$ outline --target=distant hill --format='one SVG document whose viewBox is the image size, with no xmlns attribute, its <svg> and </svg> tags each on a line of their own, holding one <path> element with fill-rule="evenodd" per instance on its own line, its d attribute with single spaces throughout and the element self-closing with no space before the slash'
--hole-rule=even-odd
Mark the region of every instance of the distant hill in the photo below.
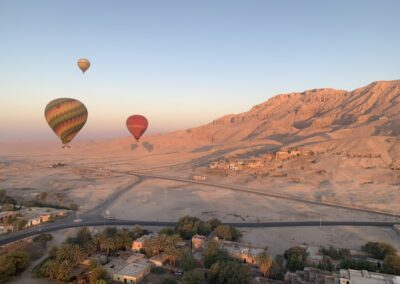
<svg viewBox="0 0 400 284">
<path fill-rule="evenodd" d="M 375 82 L 350 92 L 342 90 L 328 89 L 314 89 L 299 93 L 282 94 L 274 97 L 261 104 L 255 106 L 250 110 L 244 113 L 227 115 L 218 119 L 207 125 L 192 129 L 185 135 L 215 143 L 224 143 L 236 141 L 251 141 L 259 139 L 266 139 L 275 140 L 281 143 L 287 143 L 315 136 L 335 137 L 345 130 L 352 130 L 345 135 L 363 136 L 382 135 L 397 136 L 400 132 L 400 80 L 394 81 L 383 81 Z"/>
<path fill-rule="evenodd" d="M 159 152 L 178 151 L 201 152 L 208 153 L 217 151 L 221 154 L 240 153 L 250 148 L 267 146 L 264 150 L 289 146 L 308 145 L 315 147 L 332 147 L 328 142 L 337 141 L 344 148 L 343 141 L 347 141 L 355 151 L 358 147 L 361 151 L 366 147 L 374 148 L 380 145 L 388 151 L 391 146 L 383 146 L 381 137 L 397 137 L 400 133 L 400 80 L 392 81 L 378 81 L 353 91 L 338 90 L 329 88 L 308 90 L 308 91 L 277 95 L 243 113 L 226 115 L 200 127 L 163 134 L 144 137 L 145 147 L 132 147 L 133 139 L 125 138 L 96 143 L 92 144 L 111 151 L 121 149 L 134 151 L 138 153 L 155 154 Z M 367 143 L 368 139 L 375 142 Z"/>
</svg>

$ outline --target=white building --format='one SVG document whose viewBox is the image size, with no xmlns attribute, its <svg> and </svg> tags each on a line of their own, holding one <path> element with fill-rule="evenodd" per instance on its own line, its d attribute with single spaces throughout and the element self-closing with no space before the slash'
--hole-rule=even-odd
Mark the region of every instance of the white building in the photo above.
<svg viewBox="0 0 400 284">
<path fill-rule="evenodd" d="M 400 284 L 400 276 L 391 275 L 372 272 L 369 272 L 365 270 L 355 270 L 347 269 L 349 270 L 340 269 L 340 284 Z"/>
</svg>

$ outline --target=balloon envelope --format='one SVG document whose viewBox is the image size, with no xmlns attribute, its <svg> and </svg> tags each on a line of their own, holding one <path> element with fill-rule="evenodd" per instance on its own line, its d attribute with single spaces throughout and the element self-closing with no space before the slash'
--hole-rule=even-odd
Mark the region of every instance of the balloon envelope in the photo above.
<svg viewBox="0 0 400 284">
<path fill-rule="evenodd" d="M 59 98 L 61 99 L 56 99 L 48 103 L 45 109 L 45 116 L 46 120 L 50 127 L 56 134 L 60 139 L 64 145 L 68 144 L 78 133 L 86 123 L 88 115 L 88 111 L 84 104 L 77 100 L 69 98 Z"/>
<path fill-rule="evenodd" d="M 146 130 L 148 126 L 148 121 L 144 116 L 140 115 L 133 115 L 129 117 L 128 117 L 126 121 L 126 125 L 129 131 L 134 137 L 137 141 L 141 137 Z"/>
<path fill-rule="evenodd" d="M 79 59 L 77 63 L 79 68 L 80 68 L 83 73 L 85 73 L 89 68 L 91 64 L 89 60 L 84 58 L 80 58 L 82 59 Z"/>
</svg>

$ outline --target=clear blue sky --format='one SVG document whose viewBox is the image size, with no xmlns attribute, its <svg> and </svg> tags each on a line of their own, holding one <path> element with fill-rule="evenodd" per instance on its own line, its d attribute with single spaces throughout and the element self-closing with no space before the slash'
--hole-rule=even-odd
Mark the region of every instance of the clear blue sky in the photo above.
<svg viewBox="0 0 400 284">
<path fill-rule="evenodd" d="M 242 112 L 276 94 L 322 87 L 331 87 L 350 90 L 377 80 L 399 79 L 400 75 L 400 1 L 359 0 L 328 1 L 206 0 L 143 0 L 139 1 L 59 0 L 32 1 L 0 0 L 0 140 L 54 138 L 43 117 L 44 106 L 56 97 L 73 97 L 85 103 L 89 110 L 89 121 L 78 137 L 83 138 L 110 137 L 128 135 L 124 125 L 126 117 L 136 113 L 146 115 L 150 121 L 149 132 L 153 133 L 192 127 L 206 123 L 224 114 Z M 92 67 L 83 77 L 77 68 L 76 59 L 87 56 L 92 62 Z"/>
</svg>

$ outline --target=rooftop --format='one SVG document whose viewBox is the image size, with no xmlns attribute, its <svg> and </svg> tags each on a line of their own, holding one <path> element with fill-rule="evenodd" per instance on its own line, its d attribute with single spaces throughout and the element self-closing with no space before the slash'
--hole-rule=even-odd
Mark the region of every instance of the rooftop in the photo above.
<svg viewBox="0 0 400 284">
<path fill-rule="evenodd" d="M 150 268 L 152 266 L 151 265 L 147 260 L 143 259 L 140 259 L 128 264 L 120 270 L 114 274 L 123 275 L 127 275 L 136 277 L 142 274 L 143 271 Z"/>
<path fill-rule="evenodd" d="M 255 247 L 250 245 L 233 242 L 224 241 L 223 244 L 223 248 L 229 252 L 227 253 L 236 254 L 243 254 L 251 256 L 257 256 L 265 251 L 265 249 L 263 248 Z"/>
<path fill-rule="evenodd" d="M 125 268 L 128 264 L 136 263 L 140 263 L 144 259 L 144 255 L 142 254 L 128 252 L 126 253 L 120 253 L 119 256 L 115 257 L 110 260 L 110 262 L 105 265 L 104 266 L 105 269 L 112 274 L 119 274 L 119 272 Z"/>
<path fill-rule="evenodd" d="M 55 214 L 65 214 L 69 210 L 51 208 L 43 207 L 28 207 L 30 208 L 25 208 L 20 211 L 20 212 L 25 218 L 30 219 L 34 219 L 44 215 Z"/>
<path fill-rule="evenodd" d="M 157 237 L 159 235 L 156 233 L 149 233 L 151 234 L 144 235 L 139 238 L 133 241 L 136 242 L 144 242 L 145 240 Z"/>
<path fill-rule="evenodd" d="M 400 276 L 391 275 L 372 272 L 369 272 L 365 270 L 344 270 L 340 269 L 340 274 L 342 277 L 345 276 L 344 278 L 351 279 L 352 284 L 400 284 Z"/>
</svg>

